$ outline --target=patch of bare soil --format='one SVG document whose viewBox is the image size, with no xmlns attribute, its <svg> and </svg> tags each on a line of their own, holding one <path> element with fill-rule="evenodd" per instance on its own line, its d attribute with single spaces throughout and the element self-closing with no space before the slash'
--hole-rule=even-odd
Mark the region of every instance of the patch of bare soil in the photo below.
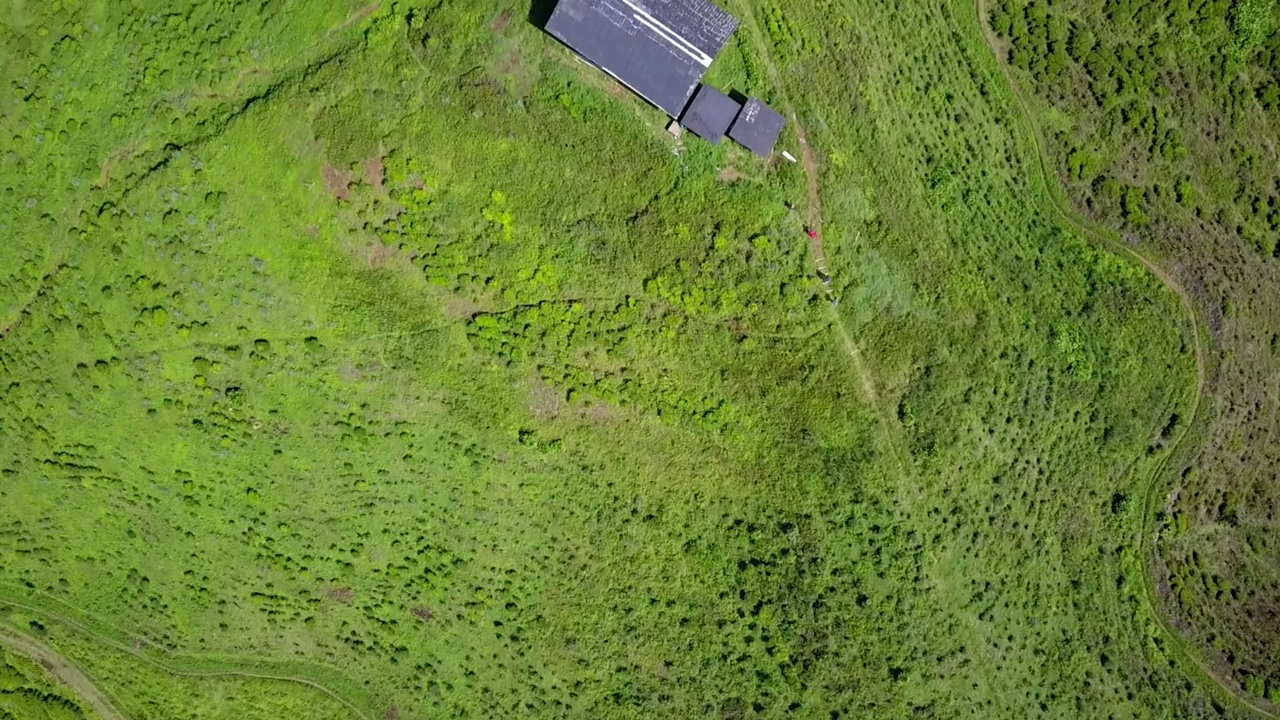
<svg viewBox="0 0 1280 720">
<path fill-rule="evenodd" d="M 609 78 L 605 80 L 607 92 L 613 97 L 621 99 L 630 99 L 632 96 L 629 90 L 620 83 Z"/>
<path fill-rule="evenodd" d="M 729 165 L 717 174 L 717 180 L 721 182 L 732 183 L 742 178 L 743 176 L 737 168 Z"/>
<path fill-rule="evenodd" d="M 509 76 L 515 75 L 521 68 L 522 64 L 522 58 L 518 51 L 512 49 L 503 56 L 499 64 L 500 75 Z"/>
<path fill-rule="evenodd" d="M 563 393 L 540 378 L 535 376 L 531 381 L 528 396 L 528 407 L 534 417 L 541 420 L 557 418 L 561 412 L 564 401 Z"/>
<path fill-rule="evenodd" d="M 509 23 L 513 15 L 511 10 L 507 9 L 500 13 L 492 22 L 490 26 L 491 31 L 495 33 L 501 32 Z"/>
<path fill-rule="evenodd" d="M 347 361 L 338 370 L 338 376 L 344 381 L 350 383 L 356 383 L 361 382 L 372 375 L 381 372 L 382 368 L 381 364 L 375 362 L 366 364 Z"/>
<path fill-rule="evenodd" d="M 330 165 L 325 165 L 322 170 L 322 176 L 326 189 L 333 195 L 340 200 L 345 201 L 349 201 L 350 197 L 350 178 L 347 173 L 336 168 Z"/>
<path fill-rule="evenodd" d="M 1245 606 L 1245 616 L 1250 620 L 1250 624 L 1257 629 L 1259 638 L 1263 639 L 1264 644 L 1271 647 L 1280 646 L 1280 601 L 1275 598 L 1274 592 L 1264 592 L 1257 595 Z"/>
<path fill-rule="evenodd" d="M 329 32 L 335 32 L 343 30 L 360 21 L 366 18 L 374 12 L 380 7 L 381 2 L 373 2 L 359 9 L 339 25 Z"/>
<path fill-rule="evenodd" d="M 582 416 L 593 423 L 604 425 L 620 422 L 624 412 L 616 405 L 598 399 L 589 401 L 581 411 Z"/>
<path fill-rule="evenodd" d="M 365 266 L 376 269 L 384 268 L 401 258 L 401 253 L 397 248 L 390 246 L 375 238 L 371 238 L 363 242 L 355 243 L 352 249 L 354 254 Z"/>
<path fill-rule="evenodd" d="M 258 65 L 253 65 L 241 69 L 231 83 L 230 88 L 224 91 L 219 91 L 208 88 L 197 88 L 191 92 L 198 98 L 219 100 L 233 98 L 240 94 L 243 83 L 248 77 L 256 75 L 269 75 L 269 69 Z"/>
<path fill-rule="evenodd" d="M 344 604 L 350 604 L 354 598 L 354 590 L 349 587 L 342 587 L 334 586 L 329 588 L 324 592 L 328 598 Z"/>
<path fill-rule="evenodd" d="M 384 193 L 385 166 L 382 155 L 376 155 L 364 161 L 362 165 L 364 173 L 365 182 L 369 184 L 373 189 L 379 193 Z"/>
<path fill-rule="evenodd" d="M 466 298 L 458 295 L 450 294 L 443 301 L 441 309 L 446 318 L 453 320 L 469 320 L 482 310 L 481 306 Z"/>
<path fill-rule="evenodd" d="M 732 330 L 739 341 L 746 339 L 749 336 L 744 327 L 737 318 L 730 318 L 727 322 L 728 327 Z"/>
<path fill-rule="evenodd" d="M 138 155 L 142 151 L 139 142 L 135 140 L 121 147 L 103 159 L 100 164 L 100 172 L 92 187 L 96 189 L 105 189 L 109 183 L 113 172 L 115 168 L 128 162 Z"/>
</svg>

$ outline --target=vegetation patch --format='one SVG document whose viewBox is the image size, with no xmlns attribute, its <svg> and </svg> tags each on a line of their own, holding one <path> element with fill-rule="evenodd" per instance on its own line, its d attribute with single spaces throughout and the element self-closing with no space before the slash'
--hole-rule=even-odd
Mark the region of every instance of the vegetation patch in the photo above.
<svg viewBox="0 0 1280 720">
<path fill-rule="evenodd" d="M 1171 443 L 1195 382 L 1194 340 L 1176 295 L 1137 265 L 1076 233 L 1032 179 L 1036 161 L 972 9 L 896 3 L 735 5 L 738 39 L 714 71 L 797 113 L 780 145 L 806 162 L 768 164 L 735 147 L 672 140 L 659 113 L 608 84 L 537 30 L 513 0 L 370 4 L 286 2 L 168 6 L 47 4 L 20 6 L 0 34 L 11 133 L 0 143 L 0 348 L 0 592 L 18 628 L 35 626 L 131 717 L 1218 717 L 1238 712 L 1184 674 L 1144 595 L 1145 481 L 1189 445 Z M 1187 475 L 1161 549 L 1169 559 L 1182 513 L 1213 487 Z M 1212 587 L 1178 566 L 1170 598 L 1245 587 L 1220 571 Z M 1242 489 L 1214 506 L 1243 528 L 1259 507 Z M 1214 331 L 1231 334 L 1247 306 L 1231 295 Z M 1258 46 L 1248 12 L 1239 19 L 1241 48 Z M 1112 158 L 1090 149 L 1078 166 L 1100 172 Z M 1143 188 L 1132 209 L 1164 222 Z M 813 247 L 823 248 L 830 287 L 815 273 Z M 822 216 L 804 217 L 812 180 Z M 820 219 L 820 246 L 804 230 Z"/>
<path fill-rule="evenodd" d="M 1277 129 L 1280 125 L 1280 25 L 1274 4 L 1247 0 L 1181 3 L 1068 2 L 992 2 L 989 17 L 1008 59 L 1043 114 L 1070 118 L 1049 137 L 1061 179 L 1075 203 L 1097 219 L 1115 225 L 1168 265 L 1193 295 L 1215 349 L 1209 394 L 1212 410 L 1197 435 L 1198 449 L 1181 457 L 1173 470 L 1171 500 L 1155 520 L 1160 533 L 1156 575 L 1168 613 L 1231 687 L 1262 703 L 1279 698 L 1280 666 L 1273 650 L 1280 638 L 1280 623 L 1272 601 L 1280 591 L 1280 550 L 1274 541 L 1280 459 L 1275 452 L 1277 347 L 1276 283 L 1280 276 L 1280 190 L 1277 185 Z"/>
</svg>

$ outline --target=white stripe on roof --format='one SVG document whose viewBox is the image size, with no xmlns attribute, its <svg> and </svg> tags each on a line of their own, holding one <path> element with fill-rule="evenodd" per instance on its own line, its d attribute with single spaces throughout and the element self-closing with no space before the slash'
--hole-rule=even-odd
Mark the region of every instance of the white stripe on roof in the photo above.
<svg viewBox="0 0 1280 720">
<path fill-rule="evenodd" d="M 709 67 L 713 58 L 700 50 L 677 32 L 654 18 L 643 8 L 637 5 L 630 0 L 620 0 L 635 11 L 634 18 L 668 40 L 673 46 L 682 51 L 704 67 Z"/>
</svg>

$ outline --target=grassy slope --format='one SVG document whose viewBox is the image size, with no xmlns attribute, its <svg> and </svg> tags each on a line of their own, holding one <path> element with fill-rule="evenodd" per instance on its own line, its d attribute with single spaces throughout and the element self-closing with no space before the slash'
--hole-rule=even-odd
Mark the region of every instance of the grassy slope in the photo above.
<svg viewBox="0 0 1280 720">
<path fill-rule="evenodd" d="M 801 170 L 691 141 L 676 155 L 657 118 L 524 24 L 522 9 L 496 2 L 484 7 L 382 10 L 346 25 L 358 8 L 269 7 L 237 31 L 197 8 L 184 21 L 223 39 L 204 64 L 154 50 L 164 37 L 104 6 L 35 18 L 5 59 L 15 77 L 44 73 L 36 94 L 6 101 L 24 123 L 5 165 L 7 231 L 17 237 L 3 343 L 4 433 L 18 450 L 4 468 L 5 596 L 82 622 L 105 640 L 145 639 L 146 654 L 191 668 L 239 657 L 246 668 L 286 667 L 334 686 L 373 715 L 807 715 L 980 717 L 1209 715 L 1215 705 L 1172 670 L 1143 608 L 1134 555 L 1141 478 L 1160 456 L 1146 453 L 1193 379 L 1174 297 L 1136 267 L 1071 236 L 1028 188 L 1030 149 L 1014 137 L 1007 100 L 969 12 L 870 4 L 760 10 L 787 84 L 821 157 L 825 233 L 844 323 L 866 351 L 884 406 L 868 407 L 832 330 L 787 203 L 803 197 Z M 55 639 L 115 696 L 156 703 L 179 691 L 130 685 L 94 642 L 68 630 Z M 772 94 L 750 43 L 739 42 L 715 73 L 747 91 Z M 155 77 L 134 87 L 137 70 L 96 61 L 132 47 Z M 71 49 L 53 50 L 51 40 L 79 19 L 86 33 Z M 385 175 L 357 163 L 384 154 Z M 744 179 L 716 180 L 731 165 Z"/>
<path fill-rule="evenodd" d="M 997 8 L 991 17 L 1015 38 L 1012 47 L 1032 45 L 1047 28 L 1058 27 L 1067 33 L 1065 61 L 1057 78 L 1046 77 L 1047 68 L 1024 66 L 1018 79 L 1036 99 L 1041 124 L 1054 129 L 1050 149 L 1073 201 L 1122 230 L 1146 252 L 1159 254 L 1194 294 L 1214 347 L 1209 417 L 1196 452 L 1179 461 L 1178 476 L 1165 502 L 1156 575 L 1166 611 L 1218 673 L 1264 707 L 1275 713 L 1280 697 L 1280 665 L 1274 652 L 1280 629 L 1274 598 L 1280 586 L 1276 542 L 1276 379 L 1280 364 L 1275 286 L 1280 277 L 1276 172 L 1276 82 L 1280 75 L 1280 16 L 1273 4 L 1241 2 L 1154 3 L 1135 6 L 1118 3 L 1056 2 Z M 1137 200 L 1137 212 L 1114 197 L 1116 183 Z M 1115 95 L 1116 78 L 1124 78 L 1122 93 Z M 1042 15 L 1048 22 L 1026 21 Z"/>
</svg>

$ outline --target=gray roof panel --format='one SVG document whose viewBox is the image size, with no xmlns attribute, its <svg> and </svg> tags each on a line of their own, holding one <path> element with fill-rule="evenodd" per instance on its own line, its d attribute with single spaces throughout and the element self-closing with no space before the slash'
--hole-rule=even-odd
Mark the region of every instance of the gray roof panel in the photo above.
<svg viewBox="0 0 1280 720">
<path fill-rule="evenodd" d="M 737 20 L 707 0 L 633 0 L 630 4 L 642 8 L 657 21 L 675 30 L 689 42 L 707 55 L 713 57 L 722 49 L 737 26 Z"/>
<path fill-rule="evenodd" d="M 729 137 L 762 157 L 768 157 L 787 122 L 783 116 L 757 98 L 750 98 L 743 106 L 736 119 L 728 130 Z"/>
<path fill-rule="evenodd" d="M 680 119 L 680 124 L 698 136 L 714 144 L 718 144 L 740 111 L 741 105 L 715 88 L 704 84 L 700 86 Z"/>
</svg>

